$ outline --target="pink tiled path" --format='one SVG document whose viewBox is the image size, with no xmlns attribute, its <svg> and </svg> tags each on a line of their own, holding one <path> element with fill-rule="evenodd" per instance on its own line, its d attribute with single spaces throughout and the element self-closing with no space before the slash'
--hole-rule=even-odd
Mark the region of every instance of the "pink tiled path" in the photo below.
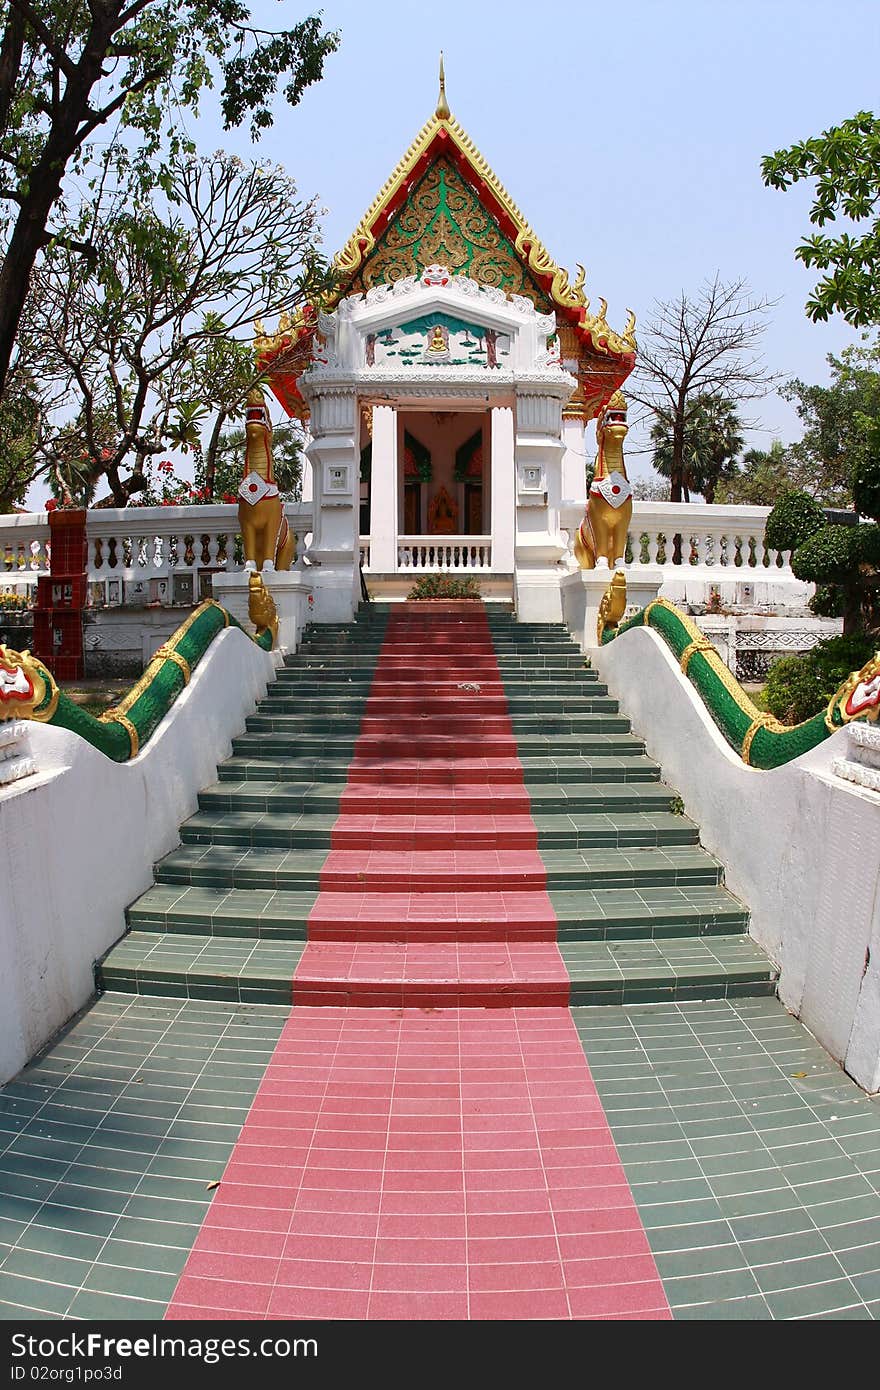
<svg viewBox="0 0 880 1390">
<path fill-rule="evenodd" d="M 404 605 L 390 618 L 309 928 L 309 941 L 293 981 L 294 1007 L 167 1313 L 171 1317 L 499 1319 L 668 1318 L 666 1299 L 568 1008 L 568 978 L 555 941 L 556 924 L 483 606 L 427 615 L 420 605 Z"/>
<path fill-rule="evenodd" d="M 169 1309 L 170 1317 L 517 1319 L 669 1317 L 666 1300 L 570 1015 L 563 1008 L 400 1010 L 331 1008 L 294 1008 Z"/>
</svg>

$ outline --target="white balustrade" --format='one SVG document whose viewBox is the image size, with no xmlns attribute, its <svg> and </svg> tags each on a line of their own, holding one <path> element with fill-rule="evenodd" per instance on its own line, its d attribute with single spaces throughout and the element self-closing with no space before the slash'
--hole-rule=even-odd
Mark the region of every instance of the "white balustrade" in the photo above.
<svg viewBox="0 0 880 1390">
<path fill-rule="evenodd" d="M 35 583 L 37 574 L 49 572 L 49 538 L 48 513 L 40 512 L 5 515 L 0 516 L 0 584 L 14 578 Z"/>
<path fill-rule="evenodd" d="M 732 577 L 736 570 L 768 571 L 790 576 L 790 553 L 771 550 L 765 545 L 765 529 L 770 507 L 643 501 L 635 500 L 629 532 L 627 558 L 629 569 L 662 566 L 690 566 L 713 572 L 722 577 Z M 569 550 L 584 513 L 582 504 L 562 503 L 561 521 L 569 536 Z M 681 559 L 675 560 L 675 538 L 681 536 Z"/>
<path fill-rule="evenodd" d="M 492 541 L 490 536 L 423 536 L 399 536 L 397 544 L 397 571 L 492 571 Z"/>
<path fill-rule="evenodd" d="M 195 507 L 140 507 L 90 510 L 87 526 L 89 579 L 93 581 L 118 578 L 128 581 L 148 579 L 170 579 L 177 575 L 192 575 L 196 580 L 200 572 L 231 571 L 240 567 L 235 558 L 235 543 L 239 531 L 237 504 L 215 504 Z M 312 526 L 312 504 L 288 503 L 285 508 L 291 530 L 298 536 L 298 550 L 302 549 L 304 535 Z"/>
<path fill-rule="evenodd" d="M 95 584 L 105 581 L 120 580 L 117 590 L 105 589 L 104 597 L 120 603 L 126 598 L 123 583 L 154 580 L 166 582 L 164 591 L 156 590 L 160 603 L 173 602 L 173 576 L 190 574 L 193 578 L 192 601 L 199 601 L 199 573 L 240 568 L 235 557 L 239 529 L 237 504 L 218 504 L 205 506 L 108 508 L 90 509 L 87 521 L 87 568 L 89 581 Z M 35 581 L 37 574 L 48 572 L 50 548 L 47 512 L 0 516 L 0 587 Z M 301 555 L 313 526 L 312 503 L 287 503 L 285 510 L 291 530 L 298 538 L 297 551 Z M 102 601 L 93 591 L 91 601 Z"/>
</svg>

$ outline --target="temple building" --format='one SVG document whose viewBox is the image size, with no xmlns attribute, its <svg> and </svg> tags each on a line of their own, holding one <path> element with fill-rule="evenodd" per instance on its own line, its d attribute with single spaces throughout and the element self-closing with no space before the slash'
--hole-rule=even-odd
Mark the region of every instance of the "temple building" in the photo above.
<svg viewBox="0 0 880 1390">
<path fill-rule="evenodd" d="M 256 346 L 274 392 L 289 415 L 308 423 L 314 526 L 309 558 L 315 566 L 315 617 L 326 622 L 349 619 L 360 598 L 359 559 L 373 596 L 404 596 L 420 572 L 441 570 L 476 576 L 484 597 L 513 598 L 522 619 L 560 619 L 561 562 L 569 541 L 560 524 L 560 502 L 586 498 L 585 459 L 591 464 L 596 444 L 584 432 L 626 378 L 635 361 L 634 315 L 620 334 L 605 322 L 605 300 L 591 313 L 581 267 L 574 281 L 552 258 L 448 107 L 442 66 L 436 111 L 416 137 L 334 262 L 338 284 L 331 298 L 281 322 L 275 335 L 260 334 Z"/>
</svg>

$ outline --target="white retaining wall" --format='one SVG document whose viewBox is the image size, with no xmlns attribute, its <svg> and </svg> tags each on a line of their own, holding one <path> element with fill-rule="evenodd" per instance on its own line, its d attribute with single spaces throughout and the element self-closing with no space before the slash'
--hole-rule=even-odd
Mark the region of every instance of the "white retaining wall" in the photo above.
<svg viewBox="0 0 880 1390">
<path fill-rule="evenodd" d="M 726 885 L 751 908 L 751 933 L 780 967 L 779 996 L 858 1083 L 870 1092 L 880 1090 L 880 794 L 848 783 L 831 772 L 832 760 L 846 754 L 846 730 L 841 730 L 798 760 L 770 772 L 748 768 L 727 744 L 663 640 L 650 629 L 632 629 L 590 656 L 663 771 L 664 778 L 682 794 L 686 812 L 700 825 L 703 845 L 726 865 Z"/>
<path fill-rule="evenodd" d="M 124 909 L 152 884 L 153 864 L 179 843 L 179 824 L 196 810 L 198 789 L 215 780 L 217 764 L 229 755 L 232 740 L 274 676 L 275 660 L 236 628 L 220 632 L 196 668 L 191 681 L 139 755 L 127 764 L 116 764 L 73 733 L 36 723 L 29 724 L 30 743 L 38 774 L 0 789 L 0 965 L 4 1002 L 0 1017 L 0 1082 L 10 1079 L 88 999 L 94 990 L 93 965 L 124 932 Z"/>
</svg>

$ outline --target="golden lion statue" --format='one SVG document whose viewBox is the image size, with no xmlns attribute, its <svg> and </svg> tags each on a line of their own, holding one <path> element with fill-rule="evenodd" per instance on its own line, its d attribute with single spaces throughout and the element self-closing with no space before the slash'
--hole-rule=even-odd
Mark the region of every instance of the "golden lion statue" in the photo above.
<svg viewBox="0 0 880 1390">
<path fill-rule="evenodd" d="M 632 487 L 626 475 L 623 453 L 623 442 L 628 431 L 627 418 L 627 404 L 622 392 L 618 390 L 598 418 L 596 428 L 598 451 L 593 479 L 589 491 L 585 516 L 575 536 L 574 554 L 580 569 L 622 566 L 625 562 L 625 552 L 632 511 Z"/>
</svg>

